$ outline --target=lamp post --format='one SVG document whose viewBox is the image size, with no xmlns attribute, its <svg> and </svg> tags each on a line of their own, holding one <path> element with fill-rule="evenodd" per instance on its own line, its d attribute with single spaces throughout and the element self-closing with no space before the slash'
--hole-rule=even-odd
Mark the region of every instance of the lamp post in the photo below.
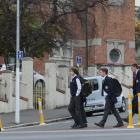
<svg viewBox="0 0 140 140">
<path fill-rule="evenodd" d="M 20 78 L 19 75 L 19 63 L 18 54 L 20 46 L 20 0 L 17 0 L 17 15 L 16 19 L 17 17 L 16 22 L 17 22 L 16 25 L 16 82 L 15 86 L 16 92 L 16 103 L 15 118 L 15 123 L 19 124 L 20 122 L 20 103 L 19 99 L 20 101 L 19 96 L 19 81 L 20 83 L 19 78 Z"/>
</svg>

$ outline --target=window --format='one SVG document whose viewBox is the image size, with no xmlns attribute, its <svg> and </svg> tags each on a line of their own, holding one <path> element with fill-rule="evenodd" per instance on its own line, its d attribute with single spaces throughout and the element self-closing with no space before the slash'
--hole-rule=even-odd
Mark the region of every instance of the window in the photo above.
<svg viewBox="0 0 140 140">
<path fill-rule="evenodd" d="M 112 49 L 110 52 L 109 56 L 112 62 L 115 63 L 119 61 L 121 56 L 121 53 L 119 49 Z"/>
<path fill-rule="evenodd" d="M 112 6 L 122 6 L 124 2 L 124 0 L 108 0 L 108 4 Z"/>
<path fill-rule="evenodd" d="M 99 89 L 98 80 L 96 79 L 92 79 L 91 81 L 93 89 L 94 90 L 98 90 Z"/>
</svg>

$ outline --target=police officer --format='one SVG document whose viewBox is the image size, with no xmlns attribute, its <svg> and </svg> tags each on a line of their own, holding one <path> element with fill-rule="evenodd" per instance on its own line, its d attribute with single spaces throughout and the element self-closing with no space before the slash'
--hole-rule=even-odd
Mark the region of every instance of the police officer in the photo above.
<svg viewBox="0 0 140 140">
<path fill-rule="evenodd" d="M 71 82 L 70 83 L 70 90 L 71 96 L 70 103 L 68 107 L 68 109 L 71 115 L 74 120 L 74 125 L 73 123 L 72 128 L 74 128 L 74 129 L 87 127 L 87 123 L 86 116 L 85 114 L 82 100 L 81 96 L 80 92 L 81 94 L 81 83 L 79 77 L 78 78 L 79 73 L 77 68 L 76 67 L 72 67 L 70 70 L 70 71 L 72 78 Z"/>
<path fill-rule="evenodd" d="M 103 128 L 107 120 L 109 114 L 111 111 L 116 118 L 118 122 L 117 125 L 113 126 L 115 127 L 119 127 L 123 126 L 123 122 L 120 116 L 115 107 L 115 103 L 117 102 L 116 96 L 115 98 L 114 93 L 115 91 L 113 90 L 112 79 L 112 78 L 108 76 L 108 69 L 106 68 L 101 68 L 99 71 L 99 75 L 101 75 L 104 79 L 103 78 L 102 89 L 102 95 L 103 95 L 105 91 L 107 94 L 107 95 L 105 99 L 105 105 L 104 114 L 102 119 L 99 123 L 95 123 L 95 125 L 96 125 Z"/>
</svg>

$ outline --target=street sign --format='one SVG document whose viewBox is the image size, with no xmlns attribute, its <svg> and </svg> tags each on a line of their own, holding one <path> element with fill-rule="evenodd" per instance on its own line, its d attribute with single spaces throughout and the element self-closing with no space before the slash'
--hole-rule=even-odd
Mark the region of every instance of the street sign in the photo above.
<svg viewBox="0 0 140 140">
<path fill-rule="evenodd" d="M 76 62 L 77 66 L 81 65 L 82 61 L 82 57 L 78 56 L 76 56 Z"/>
<path fill-rule="evenodd" d="M 22 60 L 24 55 L 23 52 L 24 51 L 18 51 L 17 54 L 17 59 Z"/>
</svg>

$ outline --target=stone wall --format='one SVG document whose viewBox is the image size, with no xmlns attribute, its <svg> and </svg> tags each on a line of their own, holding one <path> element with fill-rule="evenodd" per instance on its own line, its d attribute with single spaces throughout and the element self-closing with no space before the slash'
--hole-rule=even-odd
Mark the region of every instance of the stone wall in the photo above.
<svg viewBox="0 0 140 140">
<path fill-rule="evenodd" d="M 19 73 L 20 81 L 19 85 L 20 103 L 20 110 L 29 109 L 33 109 L 33 60 L 30 58 L 24 58 L 22 62 L 22 72 Z M 15 72 L 7 71 L 6 71 L 0 75 L 1 76 L 0 79 L 0 113 L 14 112 L 15 111 L 16 103 L 16 98 L 15 87 L 16 83 L 15 76 Z"/>
</svg>

